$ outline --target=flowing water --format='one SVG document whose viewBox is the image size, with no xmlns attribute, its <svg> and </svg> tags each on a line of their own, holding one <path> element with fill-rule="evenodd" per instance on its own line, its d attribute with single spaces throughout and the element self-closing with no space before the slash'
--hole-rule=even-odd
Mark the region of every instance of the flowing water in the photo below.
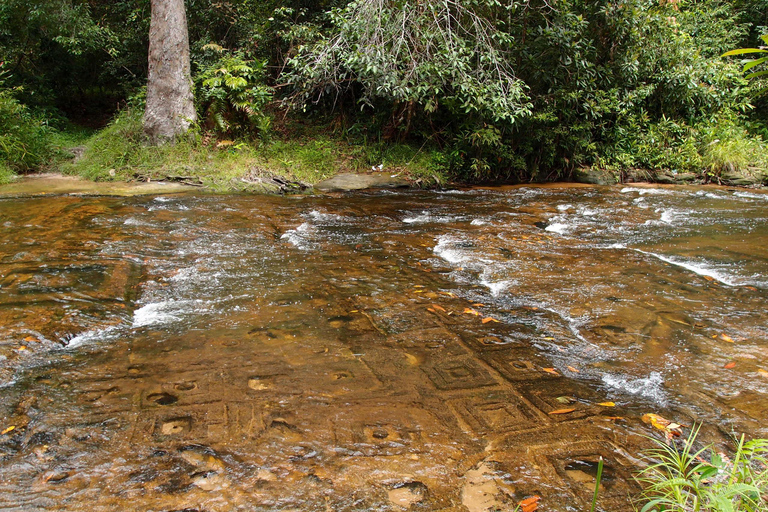
<svg viewBox="0 0 768 512">
<path fill-rule="evenodd" d="M 768 252 L 768 194 L 723 188 L 595 187 L 556 186 L 434 192 L 375 192 L 350 195 L 279 197 L 181 195 L 129 198 L 54 198 L 0 199 L 0 510 L 286 511 L 291 510 L 511 510 L 523 498 L 539 495 L 541 510 L 586 510 L 591 499 L 597 459 L 607 461 L 599 498 L 603 510 L 630 510 L 640 452 L 660 432 L 640 419 L 651 412 L 685 425 L 703 424 L 704 437 L 725 450 L 733 433 L 768 438 Z"/>
</svg>

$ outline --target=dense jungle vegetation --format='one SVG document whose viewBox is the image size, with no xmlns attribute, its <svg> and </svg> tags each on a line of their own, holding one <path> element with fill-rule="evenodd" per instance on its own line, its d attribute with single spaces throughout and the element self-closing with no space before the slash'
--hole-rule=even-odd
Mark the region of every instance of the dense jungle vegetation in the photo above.
<svg viewBox="0 0 768 512">
<path fill-rule="evenodd" d="M 277 174 L 311 182 L 342 169 L 367 169 L 380 163 L 430 181 L 537 181 L 570 178 L 575 170 L 587 167 L 608 170 L 618 179 L 636 169 L 689 173 L 713 182 L 726 171 L 765 174 L 768 167 L 768 93 L 762 34 L 768 34 L 768 0 L 332 0 L 187 0 L 186 5 L 198 122 L 188 136 L 174 145 L 152 148 L 142 141 L 141 120 L 146 87 L 150 0 L 0 0 L 0 182 L 18 173 L 57 168 L 98 180 L 191 175 L 211 183 L 224 183 L 249 174 Z M 752 52 L 723 57 L 724 52 L 749 47 Z"/>
</svg>

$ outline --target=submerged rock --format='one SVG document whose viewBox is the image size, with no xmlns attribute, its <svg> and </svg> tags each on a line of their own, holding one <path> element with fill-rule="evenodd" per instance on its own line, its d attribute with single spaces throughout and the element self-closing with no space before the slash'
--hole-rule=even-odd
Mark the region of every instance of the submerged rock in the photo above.
<svg viewBox="0 0 768 512">
<path fill-rule="evenodd" d="M 361 174 L 343 173 L 323 181 L 315 185 L 315 189 L 324 192 L 333 192 L 357 190 L 376 188 L 405 188 L 409 186 L 408 181 L 395 175 L 391 175 L 387 173 Z"/>
</svg>

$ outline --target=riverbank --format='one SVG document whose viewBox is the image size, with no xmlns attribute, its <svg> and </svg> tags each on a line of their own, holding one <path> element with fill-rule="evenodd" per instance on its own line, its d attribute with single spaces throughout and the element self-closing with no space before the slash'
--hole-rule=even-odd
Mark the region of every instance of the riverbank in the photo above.
<svg viewBox="0 0 768 512">
<path fill-rule="evenodd" d="M 417 145 L 370 137 L 347 130 L 331 129 L 331 125 L 288 118 L 275 124 L 269 133 L 250 139 L 229 139 L 195 131 L 175 144 L 157 147 L 147 146 L 143 140 L 140 111 L 125 109 L 103 130 L 87 134 L 81 131 L 61 138 L 56 150 L 57 157 L 44 168 L 91 181 L 114 183 L 144 183 L 169 182 L 204 188 L 215 192 L 282 193 L 302 192 L 336 176 L 369 176 L 369 178 L 348 178 L 355 183 L 350 189 L 364 188 L 371 176 L 382 177 L 420 188 L 489 184 L 533 183 L 567 181 L 603 185 L 622 183 L 651 182 L 666 184 L 718 184 L 749 187 L 764 186 L 768 181 L 768 169 L 763 168 L 764 157 L 741 158 L 739 152 L 724 156 L 719 167 L 682 166 L 689 171 L 651 170 L 622 167 L 584 166 L 552 173 L 516 169 L 495 169 L 469 175 L 452 167 L 450 150 L 433 144 Z"/>
</svg>

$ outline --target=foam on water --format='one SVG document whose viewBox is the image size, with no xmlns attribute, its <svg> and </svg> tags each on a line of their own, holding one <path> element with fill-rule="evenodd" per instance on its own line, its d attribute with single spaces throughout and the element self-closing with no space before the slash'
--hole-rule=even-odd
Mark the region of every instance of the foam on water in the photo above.
<svg viewBox="0 0 768 512">
<path fill-rule="evenodd" d="M 192 312 L 199 313 L 203 312 L 208 308 L 202 307 L 205 301 L 199 300 L 166 300 L 164 301 L 149 303 L 134 311 L 133 317 L 132 328 L 141 327 L 153 325 L 173 323 L 181 320 L 184 315 Z"/>
<path fill-rule="evenodd" d="M 633 192 L 638 193 L 641 195 L 671 195 L 675 193 L 673 190 L 666 189 L 648 188 L 626 187 L 620 190 L 621 193 L 631 193 Z"/>
<path fill-rule="evenodd" d="M 319 222 L 329 222 L 333 223 L 342 222 L 347 220 L 347 218 L 341 215 L 324 213 L 314 210 L 306 214 L 310 219 Z"/>
<path fill-rule="evenodd" d="M 676 210 L 672 209 L 664 209 L 661 213 L 660 221 L 667 224 L 675 224 L 680 217 L 680 213 Z"/>
<path fill-rule="evenodd" d="M 305 222 L 293 230 L 289 230 L 282 235 L 281 239 L 286 240 L 297 248 L 304 250 L 309 250 L 313 248 L 313 245 L 310 239 L 310 236 L 314 229 L 310 223 Z"/>
<path fill-rule="evenodd" d="M 730 286 L 737 286 L 743 284 L 726 275 L 716 270 L 712 269 L 709 265 L 703 264 L 695 264 L 688 261 L 684 261 L 679 258 L 675 258 L 661 255 L 656 253 L 644 251 L 639 249 L 633 249 L 638 252 L 653 257 L 670 264 L 675 265 L 690 271 L 698 275 L 709 277 L 723 284 Z"/>
<path fill-rule="evenodd" d="M 461 249 L 454 246 L 458 241 L 449 236 L 443 235 L 438 238 L 438 242 L 433 250 L 434 254 L 440 258 L 452 264 L 462 263 L 471 260 L 471 256 Z"/>
<path fill-rule="evenodd" d="M 404 218 L 402 222 L 409 224 L 421 224 L 433 222 L 442 223 L 450 223 L 464 220 L 464 216 L 452 216 L 448 215 L 438 216 L 433 215 L 426 211 L 420 213 L 422 214 Z"/>
<path fill-rule="evenodd" d="M 69 340 L 66 345 L 68 349 L 76 348 L 88 344 L 98 341 L 105 341 L 113 339 L 118 336 L 119 326 L 111 326 L 104 329 L 91 330 L 77 335 Z"/>
<path fill-rule="evenodd" d="M 751 199 L 757 199 L 761 200 L 768 201 L 768 194 L 762 194 L 747 192 L 742 192 L 740 191 L 733 194 L 735 197 Z"/>
<path fill-rule="evenodd" d="M 658 372 L 650 372 L 648 377 L 633 378 L 625 375 L 603 374 L 602 379 L 603 383 L 613 389 L 629 394 L 643 397 L 652 400 L 661 406 L 667 406 L 668 399 L 663 387 L 664 381 L 663 376 Z"/>
<path fill-rule="evenodd" d="M 568 224 L 560 222 L 556 222 L 548 225 L 545 229 L 547 231 L 556 233 L 561 234 L 565 234 L 573 228 Z"/>
</svg>

